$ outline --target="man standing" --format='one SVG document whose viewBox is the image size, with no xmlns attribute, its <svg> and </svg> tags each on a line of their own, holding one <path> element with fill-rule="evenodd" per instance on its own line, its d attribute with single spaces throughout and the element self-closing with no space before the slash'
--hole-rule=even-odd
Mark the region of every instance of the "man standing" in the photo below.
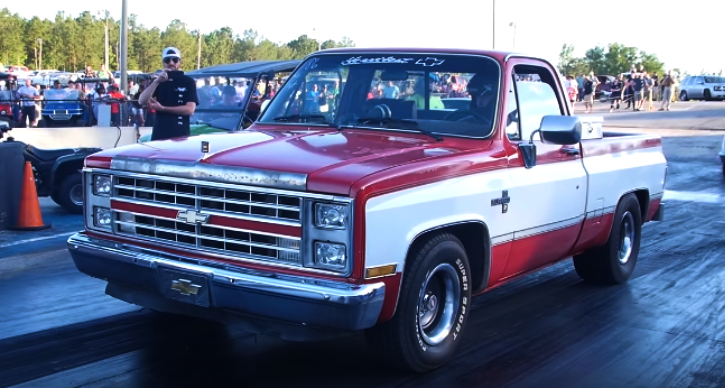
<svg viewBox="0 0 725 388">
<path fill-rule="evenodd" d="M 25 86 L 21 87 L 17 92 L 17 96 L 21 99 L 21 116 L 20 123 L 24 126 L 27 119 L 29 127 L 37 127 L 38 119 L 35 101 L 40 99 L 40 95 L 37 89 L 32 86 L 32 82 L 30 78 L 25 78 Z"/>
<path fill-rule="evenodd" d="M 672 88 L 675 83 L 673 76 L 671 71 L 668 71 L 667 75 L 662 79 L 661 83 L 663 87 L 662 100 L 661 109 L 660 107 L 659 111 L 669 111 L 672 97 Z"/>
<path fill-rule="evenodd" d="M 196 83 L 192 78 L 182 74 L 178 76 L 169 76 L 169 72 L 175 72 L 179 70 L 181 63 L 180 51 L 173 47 L 167 47 L 162 54 L 164 70 L 139 97 L 140 106 L 148 105 L 149 110 L 154 110 L 156 114 L 153 125 L 151 140 L 162 140 L 190 136 L 190 118 L 194 113 L 195 109 L 199 102 L 197 94 Z"/>
</svg>

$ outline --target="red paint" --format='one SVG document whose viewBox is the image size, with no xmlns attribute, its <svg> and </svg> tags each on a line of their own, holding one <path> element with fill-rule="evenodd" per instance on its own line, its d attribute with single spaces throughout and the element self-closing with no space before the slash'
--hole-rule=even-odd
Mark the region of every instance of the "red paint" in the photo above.
<svg viewBox="0 0 725 388">
<path fill-rule="evenodd" d="M 109 169 L 111 166 L 112 156 L 105 156 L 100 154 L 104 151 L 94 154 L 90 155 L 85 158 L 84 165 L 86 167 L 92 168 L 96 168 Z"/>
<path fill-rule="evenodd" d="M 390 319 L 394 316 L 397 306 L 400 290 L 402 283 L 402 277 L 401 273 L 397 273 L 393 275 L 381 278 L 372 279 L 368 279 L 363 282 L 365 284 L 369 284 L 381 282 L 385 283 L 385 290 L 384 301 L 378 321 L 378 323 L 384 322 Z"/>
<path fill-rule="evenodd" d="M 121 243 L 162 252 L 172 255 L 180 256 L 220 263 L 227 265 L 241 267 L 248 269 L 263 271 L 296 276 L 302 276 L 315 279 L 320 279 L 329 280 L 353 284 L 361 284 L 360 280 L 351 278 L 339 277 L 316 273 L 312 273 L 308 271 L 265 265 L 263 261 L 251 262 L 243 262 L 236 260 L 220 258 L 206 254 L 201 254 L 188 250 L 180 249 L 174 249 L 159 245 L 155 243 L 126 237 L 119 235 L 114 235 L 91 231 L 84 231 L 90 237 Z"/>
<path fill-rule="evenodd" d="M 582 226 L 581 223 L 557 230 L 544 233 L 514 241 L 511 248 L 511 251 L 506 268 L 503 275 L 503 279 L 509 278 L 559 260 L 568 256 L 573 248 Z"/>
<path fill-rule="evenodd" d="M 138 204 L 129 203 L 121 201 L 115 200 L 111 200 L 111 209 L 143 214 L 148 214 L 146 215 L 161 217 L 173 219 L 176 219 L 178 215 L 178 210 L 172 209 L 162 208 L 153 206 Z"/>
<path fill-rule="evenodd" d="M 651 198 L 649 204 L 647 215 L 645 222 L 648 222 L 652 220 L 652 219 L 659 209 L 662 199 L 661 197 L 657 198 Z"/>
<path fill-rule="evenodd" d="M 302 234 L 301 227 L 275 224 L 255 221 L 245 220 L 227 217 L 213 215 L 209 217 L 209 225 L 214 225 L 260 232 L 283 235 L 301 238 Z M 163 208 L 147 205 L 129 203 L 112 199 L 111 204 L 111 208 L 115 210 L 119 210 L 173 219 L 177 218 L 179 210 Z"/>
<path fill-rule="evenodd" d="M 573 251 L 577 254 L 591 248 L 603 245 L 608 240 L 611 229 L 614 216 L 614 213 L 608 213 L 601 216 L 601 217 L 589 219 L 585 221 L 579 238 Z"/>
<path fill-rule="evenodd" d="M 486 289 L 496 285 L 500 280 L 502 278 L 510 256 L 512 242 L 510 241 L 493 246 L 491 250 L 491 263 L 490 274 L 488 284 Z M 478 293 L 482 293 L 486 290 L 482 290 Z"/>
<path fill-rule="evenodd" d="M 213 215 L 209 217 L 209 224 L 211 225 L 222 226 L 253 231 L 257 231 L 263 233 L 268 233 L 288 236 L 302 238 L 302 227 L 282 225 L 232 218 Z"/>
</svg>

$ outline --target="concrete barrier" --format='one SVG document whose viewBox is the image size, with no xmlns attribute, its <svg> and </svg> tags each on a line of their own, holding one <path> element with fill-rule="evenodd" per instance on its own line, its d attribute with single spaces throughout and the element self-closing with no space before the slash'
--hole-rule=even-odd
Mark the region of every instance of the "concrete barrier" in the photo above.
<svg viewBox="0 0 725 388">
<path fill-rule="evenodd" d="M 137 143 L 135 127 L 121 127 L 121 135 L 119 140 L 119 130 L 115 127 L 56 127 L 54 128 L 15 128 L 6 135 L 14 137 L 17 141 L 21 141 L 39 148 L 57 149 L 62 148 L 95 147 L 99 147 L 105 149 L 113 148 L 118 139 L 118 147 Z M 152 127 L 142 127 L 139 131 L 142 136 L 151 133 Z"/>
</svg>

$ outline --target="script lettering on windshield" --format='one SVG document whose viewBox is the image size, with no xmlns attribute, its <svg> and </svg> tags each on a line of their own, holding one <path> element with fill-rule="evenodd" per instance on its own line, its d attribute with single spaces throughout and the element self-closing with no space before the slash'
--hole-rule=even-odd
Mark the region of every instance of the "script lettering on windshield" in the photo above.
<svg viewBox="0 0 725 388">
<path fill-rule="evenodd" d="M 369 58 L 363 58 L 360 56 L 350 58 L 342 62 L 342 65 L 368 64 L 389 63 L 393 63 L 406 64 L 416 59 L 412 58 L 398 58 L 391 56 L 392 57 Z"/>
</svg>

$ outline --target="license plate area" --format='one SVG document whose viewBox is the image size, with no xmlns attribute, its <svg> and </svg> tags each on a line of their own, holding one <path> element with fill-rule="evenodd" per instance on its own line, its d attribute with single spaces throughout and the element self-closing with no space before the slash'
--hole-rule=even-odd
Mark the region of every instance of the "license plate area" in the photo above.
<svg viewBox="0 0 725 388">
<path fill-rule="evenodd" d="M 159 273 L 160 289 L 164 296 L 170 299 L 199 306 L 206 307 L 210 306 L 209 278 L 207 275 L 193 272 L 159 267 Z"/>
</svg>

